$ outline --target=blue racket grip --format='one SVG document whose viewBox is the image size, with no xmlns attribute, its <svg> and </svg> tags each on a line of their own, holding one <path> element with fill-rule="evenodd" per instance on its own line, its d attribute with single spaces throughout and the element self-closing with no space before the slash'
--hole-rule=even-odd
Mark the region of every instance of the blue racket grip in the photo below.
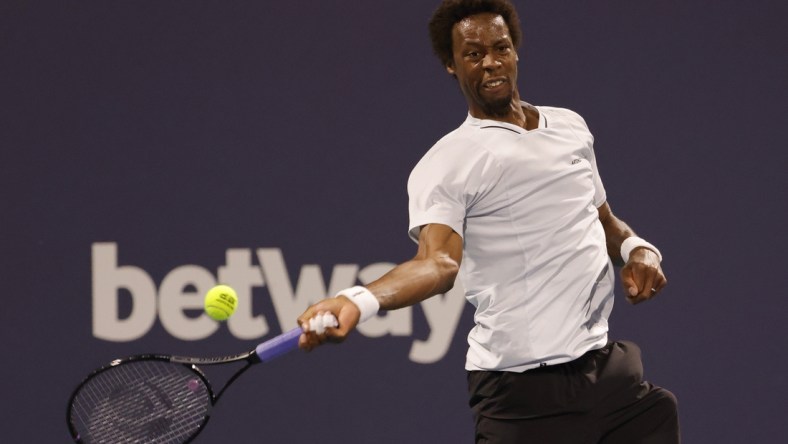
<svg viewBox="0 0 788 444">
<path fill-rule="evenodd" d="M 291 351 L 297 349 L 299 337 L 302 333 L 302 329 L 298 327 L 281 334 L 271 339 L 260 344 L 256 348 L 256 353 L 261 362 L 266 362 Z"/>
</svg>

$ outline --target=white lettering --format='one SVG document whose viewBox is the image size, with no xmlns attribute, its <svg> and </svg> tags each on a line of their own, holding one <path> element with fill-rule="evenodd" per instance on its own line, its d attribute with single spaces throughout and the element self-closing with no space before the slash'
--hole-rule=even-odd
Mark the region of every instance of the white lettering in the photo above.
<svg viewBox="0 0 788 444">
<path fill-rule="evenodd" d="M 135 340 L 145 335 L 152 327 L 158 316 L 164 329 L 174 337 L 183 340 L 200 340 L 214 334 L 220 325 L 201 312 L 204 295 L 217 281 L 209 270 L 197 265 L 177 266 L 165 276 L 158 290 L 150 276 L 141 268 L 127 265 L 118 266 L 117 243 L 95 243 L 92 248 L 93 294 L 93 333 L 96 338 L 119 342 Z M 252 249 L 227 249 L 225 264 L 217 269 L 218 282 L 234 287 L 239 297 L 237 311 L 227 322 L 229 332 L 238 339 L 258 339 L 268 334 L 271 329 L 264 315 L 254 310 L 255 288 L 267 288 L 279 327 L 284 331 L 295 327 L 297 317 L 311 304 L 359 282 L 369 284 L 393 268 L 396 264 L 384 262 L 371 264 L 361 269 L 355 264 L 338 264 L 334 266 L 327 287 L 320 265 L 312 264 L 302 265 L 294 288 L 281 250 L 277 248 L 262 248 L 255 251 L 260 266 L 252 264 Z M 420 303 L 430 331 L 426 339 L 414 339 L 409 355 L 410 361 L 426 364 L 433 363 L 443 358 L 449 349 L 465 304 L 462 287 L 458 284 L 445 295 L 437 295 Z M 358 326 L 359 333 L 374 338 L 385 336 L 409 336 L 413 334 L 413 308 L 408 307 L 381 314 Z M 122 319 L 119 311 L 122 288 L 130 295 L 130 313 Z"/>
<path fill-rule="evenodd" d="M 218 329 L 218 323 L 212 320 L 204 313 L 194 318 L 189 318 L 184 314 L 184 310 L 203 310 L 204 302 L 204 296 L 216 283 L 212 274 L 204 268 L 194 265 L 185 265 L 174 269 L 163 279 L 159 291 L 159 318 L 164 328 L 173 336 L 182 340 L 199 340 L 208 337 Z M 191 287 L 192 291 L 186 290 Z"/>
<path fill-rule="evenodd" d="M 226 265 L 218 268 L 218 281 L 230 286 L 235 290 L 238 297 L 236 312 L 227 321 L 228 328 L 232 335 L 240 339 L 255 339 L 267 335 L 269 331 L 269 326 L 262 314 L 254 315 L 253 308 L 253 287 L 263 286 L 264 281 L 260 269 L 251 263 L 251 251 L 247 249 L 229 249 L 226 253 Z"/>
<path fill-rule="evenodd" d="M 292 287 L 281 250 L 277 249 L 257 249 L 257 255 L 264 275 L 280 326 L 283 330 L 288 330 L 297 326 L 296 318 L 310 305 L 326 297 L 334 295 L 327 292 L 319 265 L 306 265 L 302 266 L 295 292 Z M 331 277 L 330 288 L 337 291 L 353 285 L 358 267 L 354 265 L 337 265 L 334 269 Z"/>
<path fill-rule="evenodd" d="M 117 245 L 113 243 L 95 243 L 92 247 L 93 291 L 92 297 L 93 305 L 93 335 L 100 339 L 111 341 L 129 341 L 137 339 L 147 333 L 154 323 L 156 318 L 156 288 L 150 276 L 143 270 L 137 267 L 129 266 L 117 267 Z M 131 296 L 132 308 L 131 312 L 126 319 L 120 319 L 118 311 L 119 299 L 119 292 L 121 288 L 126 289 Z"/>
</svg>

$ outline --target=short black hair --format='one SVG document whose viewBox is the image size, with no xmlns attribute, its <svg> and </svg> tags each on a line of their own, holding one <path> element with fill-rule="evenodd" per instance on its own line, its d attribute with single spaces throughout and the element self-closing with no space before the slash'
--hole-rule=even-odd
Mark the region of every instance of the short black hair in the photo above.
<svg viewBox="0 0 788 444">
<path fill-rule="evenodd" d="M 469 16 L 482 13 L 491 13 L 499 15 L 503 18 L 508 28 L 514 47 L 518 48 L 522 36 L 519 18 L 513 5 L 507 0 L 443 0 L 433 14 L 429 23 L 429 32 L 434 52 L 445 67 L 453 60 L 452 35 L 453 26 L 458 22 Z"/>
</svg>

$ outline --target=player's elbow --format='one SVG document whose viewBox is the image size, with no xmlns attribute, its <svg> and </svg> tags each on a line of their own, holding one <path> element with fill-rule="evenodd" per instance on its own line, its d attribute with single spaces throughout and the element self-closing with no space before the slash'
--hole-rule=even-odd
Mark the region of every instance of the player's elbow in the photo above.
<svg viewBox="0 0 788 444">
<path fill-rule="evenodd" d="M 437 272 L 438 279 L 437 280 L 437 284 L 434 293 L 439 294 L 445 293 L 453 288 L 460 267 L 459 263 L 449 256 L 445 256 L 436 258 Z"/>
</svg>

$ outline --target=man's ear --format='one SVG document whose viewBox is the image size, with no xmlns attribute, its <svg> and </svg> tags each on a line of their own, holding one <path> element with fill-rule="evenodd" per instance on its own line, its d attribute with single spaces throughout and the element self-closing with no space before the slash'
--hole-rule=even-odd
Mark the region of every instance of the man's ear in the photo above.
<svg viewBox="0 0 788 444">
<path fill-rule="evenodd" d="M 450 62 L 445 65 L 445 67 L 446 71 L 451 75 L 454 77 L 456 77 L 455 72 L 455 70 L 453 62 Z"/>
</svg>

